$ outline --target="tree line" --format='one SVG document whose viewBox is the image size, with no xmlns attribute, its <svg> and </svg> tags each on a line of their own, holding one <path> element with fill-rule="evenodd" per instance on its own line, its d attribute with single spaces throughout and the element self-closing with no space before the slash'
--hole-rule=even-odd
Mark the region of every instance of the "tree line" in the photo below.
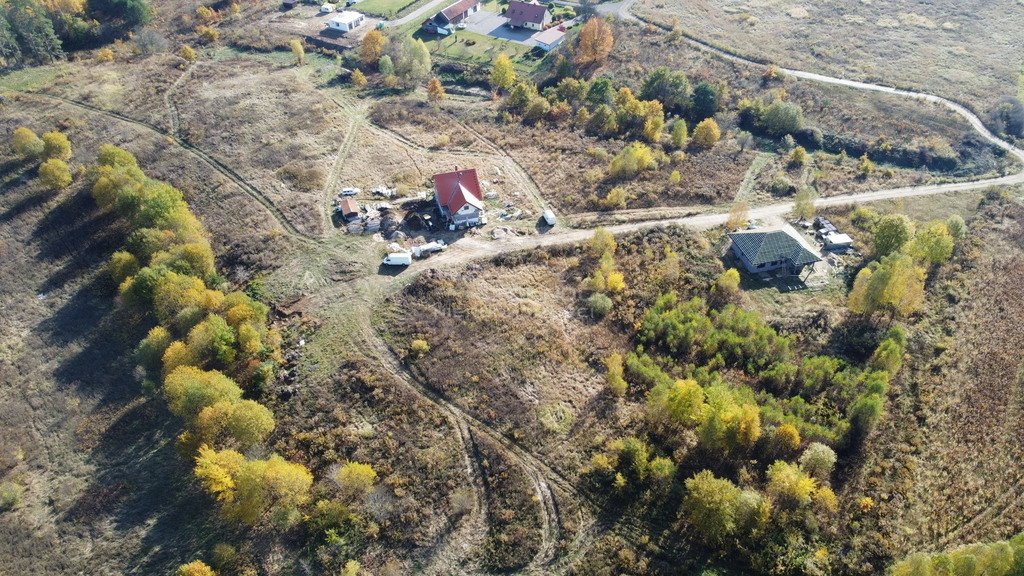
<svg viewBox="0 0 1024 576">
<path fill-rule="evenodd" d="M 177 440 L 178 453 L 191 462 L 193 475 L 206 492 L 218 502 L 226 519 L 248 526 L 292 527 L 301 521 L 314 539 L 340 539 L 342 533 L 352 533 L 351 541 L 374 528 L 357 513 L 359 501 L 374 487 L 376 473 L 368 463 L 346 462 L 337 473 L 338 498 L 324 498 L 310 505 L 313 474 L 304 466 L 274 454 L 261 458 L 248 456 L 263 452 L 276 424 L 272 412 L 257 400 L 274 377 L 281 358 L 281 335 L 269 325 L 269 307 L 241 290 L 225 291 L 226 281 L 217 273 L 213 251 L 206 230 L 187 205 L 181 192 L 167 183 L 147 177 L 130 151 L 111 145 L 101 145 L 94 166 L 76 171 L 100 209 L 116 214 L 127 228 L 126 243 L 107 261 L 106 272 L 116 285 L 121 304 L 135 312 L 140 321 L 155 323 L 133 353 L 144 373 L 143 390 L 163 397 L 170 412 L 182 420 L 183 430 Z M 11 134 L 12 149 L 26 162 L 39 162 L 37 179 L 46 189 L 61 190 L 74 181 L 68 163 L 74 152 L 65 134 L 53 130 L 40 136 L 22 126 Z M 179 575 L 214 574 L 205 562 L 195 561 L 181 566 Z M 213 554 L 217 567 L 237 562 L 224 559 L 231 546 L 224 544 Z"/>
<path fill-rule="evenodd" d="M 116 35 L 143 25 L 149 21 L 152 13 L 147 0 L 9 0 L 0 5 L 0 66 L 7 67 L 29 64 L 46 64 L 64 57 L 66 51 L 92 47 Z"/>
<path fill-rule="evenodd" d="M 949 550 L 933 553 L 915 553 L 896 563 L 891 570 L 891 576 L 1017 576 L 1024 573 L 1024 533 L 1020 533 L 1005 541 L 970 544 Z"/>
</svg>

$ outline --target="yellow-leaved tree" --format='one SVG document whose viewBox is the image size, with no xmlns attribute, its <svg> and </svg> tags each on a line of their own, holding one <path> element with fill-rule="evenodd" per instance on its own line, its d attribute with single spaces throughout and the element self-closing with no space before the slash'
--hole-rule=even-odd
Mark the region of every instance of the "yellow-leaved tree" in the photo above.
<svg viewBox="0 0 1024 576">
<path fill-rule="evenodd" d="M 196 419 L 196 430 L 200 441 L 210 445 L 225 444 L 237 446 L 244 449 L 263 442 L 273 429 L 275 424 L 272 412 L 264 406 L 252 400 L 229 401 L 218 402 L 202 409 Z"/>
<path fill-rule="evenodd" d="M 516 80 L 516 73 L 512 62 L 508 55 L 504 53 L 500 53 L 495 58 L 492 64 L 490 76 L 490 82 L 492 87 L 499 90 L 506 91 L 514 85 Z"/>
<path fill-rule="evenodd" d="M 368 464 L 356 462 L 348 462 L 340 468 L 336 478 L 346 497 L 350 499 L 355 499 L 360 498 L 368 493 L 372 489 L 377 476 L 376 471 Z"/>
<path fill-rule="evenodd" d="M 443 100 L 446 98 L 446 93 L 443 86 L 437 77 L 433 77 L 428 81 L 427 88 L 427 94 L 429 102 L 435 102 Z"/>
<path fill-rule="evenodd" d="M 357 88 L 362 88 L 366 86 L 368 81 L 364 73 L 357 69 L 352 72 L 350 79 L 352 84 Z"/>
<path fill-rule="evenodd" d="M 47 189 L 55 191 L 63 189 L 69 186 L 72 181 L 72 176 L 69 167 L 65 161 L 55 158 L 50 158 L 42 163 L 39 169 L 38 176 L 39 180 Z"/>
<path fill-rule="evenodd" d="M 309 491 L 312 484 L 312 474 L 302 465 L 288 462 L 276 454 L 265 460 L 247 460 L 238 452 L 231 450 L 216 451 L 206 446 L 200 446 L 194 472 L 205 489 L 222 503 L 222 510 L 227 517 L 251 526 L 267 519 L 276 526 L 291 526 L 300 519 L 299 507 L 309 501 Z"/>
<path fill-rule="evenodd" d="M 916 264 L 911 256 L 901 253 L 897 253 L 884 257 L 880 262 L 874 262 L 868 267 L 861 270 L 855 278 L 854 285 L 848 298 L 848 305 L 852 312 L 869 315 L 877 312 L 889 313 L 893 318 L 906 317 L 916 312 L 924 302 L 924 294 L 925 270 Z"/>
<path fill-rule="evenodd" d="M 296 65 L 303 65 L 305 62 L 305 53 L 303 45 L 300 39 L 293 39 L 289 41 L 289 46 L 296 61 Z"/>
<path fill-rule="evenodd" d="M 387 37 L 377 29 L 369 31 L 363 38 L 358 49 L 358 55 L 360 63 L 366 66 L 376 65 L 383 54 L 384 48 L 388 41 Z"/>
<path fill-rule="evenodd" d="M 614 42 L 614 37 L 609 23 L 604 18 L 594 17 L 589 19 L 580 31 L 574 53 L 575 64 L 580 68 L 599 65 L 603 64 L 611 52 Z"/>
<path fill-rule="evenodd" d="M 217 576 L 215 571 L 209 566 L 203 562 L 198 560 L 193 561 L 180 566 L 177 570 L 177 576 Z"/>
<path fill-rule="evenodd" d="M 709 149 L 714 147 L 720 139 L 721 135 L 720 129 L 716 121 L 712 118 L 706 118 L 695 126 L 691 142 L 697 147 L 703 149 Z"/>
<path fill-rule="evenodd" d="M 44 143 L 35 132 L 26 127 L 17 127 L 12 134 L 12 146 L 15 153 L 25 159 L 32 159 L 37 158 L 43 154 L 44 150 Z"/>
</svg>

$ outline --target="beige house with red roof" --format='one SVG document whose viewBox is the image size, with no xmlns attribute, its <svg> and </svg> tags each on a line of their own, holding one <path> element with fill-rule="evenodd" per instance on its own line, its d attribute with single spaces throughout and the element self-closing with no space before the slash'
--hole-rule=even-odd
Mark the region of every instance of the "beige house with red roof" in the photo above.
<svg viewBox="0 0 1024 576">
<path fill-rule="evenodd" d="M 552 17 L 546 6 L 540 4 L 535 2 L 526 2 L 519 0 L 511 0 L 504 15 L 508 18 L 508 25 L 513 28 L 525 28 L 539 31 L 552 21 Z"/>
<path fill-rule="evenodd" d="M 459 228 L 480 225 L 486 223 L 484 212 L 483 197 L 477 173 L 474 168 L 460 169 L 456 167 L 454 171 L 445 173 L 435 174 L 433 177 L 436 203 L 441 214 L 452 226 Z"/>
</svg>

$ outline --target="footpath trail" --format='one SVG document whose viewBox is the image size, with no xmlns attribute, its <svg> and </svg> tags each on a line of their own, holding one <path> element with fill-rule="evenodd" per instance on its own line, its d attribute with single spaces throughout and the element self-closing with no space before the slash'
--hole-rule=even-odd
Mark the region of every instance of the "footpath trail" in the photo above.
<svg viewBox="0 0 1024 576">
<path fill-rule="evenodd" d="M 128 123 L 163 136 L 195 157 L 230 181 L 263 206 L 287 234 L 303 242 L 318 242 L 322 239 L 306 233 L 298 229 L 284 214 L 267 195 L 252 185 L 233 169 L 200 148 L 187 142 L 177 134 L 172 134 L 158 126 L 120 113 L 105 109 L 80 101 L 64 97 L 36 92 L 21 91 L 20 93 L 28 97 L 60 102 L 113 119 Z"/>
</svg>

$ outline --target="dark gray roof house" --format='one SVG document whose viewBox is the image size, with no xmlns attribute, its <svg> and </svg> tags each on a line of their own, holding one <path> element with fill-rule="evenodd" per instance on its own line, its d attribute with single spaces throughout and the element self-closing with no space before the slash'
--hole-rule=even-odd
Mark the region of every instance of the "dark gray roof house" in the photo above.
<svg viewBox="0 0 1024 576">
<path fill-rule="evenodd" d="M 811 251 L 792 233 L 784 229 L 773 230 L 752 230 L 730 233 L 731 250 L 742 263 L 748 272 L 757 273 L 785 269 L 793 274 L 800 274 L 805 267 L 820 261 L 820 257 Z"/>
</svg>

